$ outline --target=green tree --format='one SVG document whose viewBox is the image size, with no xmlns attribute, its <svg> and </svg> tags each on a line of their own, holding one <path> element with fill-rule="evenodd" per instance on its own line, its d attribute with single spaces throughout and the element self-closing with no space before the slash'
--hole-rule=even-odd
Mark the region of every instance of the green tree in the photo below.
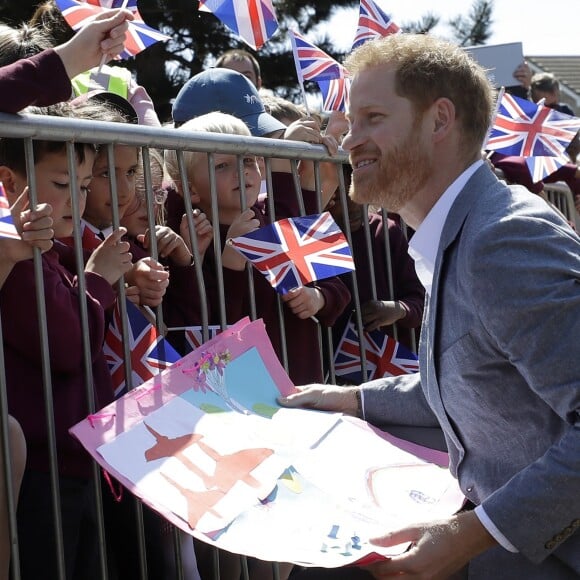
<svg viewBox="0 0 580 580">
<path fill-rule="evenodd" d="M 132 59 L 120 63 L 136 73 L 138 82 L 146 88 L 155 103 L 161 118 L 169 118 L 171 101 L 185 81 L 213 63 L 220 54 L 229 48 L 242 48 L 249 50 L 247 46 L 232 35 L 213 14 L 197 11 L 197 0 L 139 0 L 139 10 L 146 23 L 171 37 L 170 41 L 157 43 Z M 266 85 L 281 95 L 293 99 L 298 97 L 296 74 L 287 39 L 288 28 L 293 27 L 307 34 L 331 18 L 337 9 L 358 7 L 358 0 L 319 0 L 313 2 L 302 0 L 273 0 L 281 29 L 256 55 L 259 60 Z M 459 16 L 449 22 L 455 41 L 464 46 L 485 43 L 491 33 L 493 0 L 475 0 L 467 17 Z M 32 15 L 39 1 L 19 2 L 12 0 L 0 0 L 0 20 L 12 25 L 27 21 Z M 429 12 L 417 22 L 399 23 L 406 32 L 431 33 L 440 22 L 440 17 Z M 321 38 L 310 35 L 317 45 L 339 61 L 346 55 L 335 49 L 327 35 Z M 317 91 L 316 83 L 307 83 L 306 90 Z"/>
</svg>

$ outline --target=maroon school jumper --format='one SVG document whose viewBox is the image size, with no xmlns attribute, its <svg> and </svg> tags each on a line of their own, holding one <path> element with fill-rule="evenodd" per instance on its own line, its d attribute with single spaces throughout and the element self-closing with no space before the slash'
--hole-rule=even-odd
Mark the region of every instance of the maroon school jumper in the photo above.
<svg viewBox="0 0 580 580">
<path fill-rule="evenodd" d="M 77 279 L 65 265 L 73 270 L 74 258 L 72 250 L 56 241 L 54 248 L 42 256 L 51 373 L 59 472 L 61 476 L 90 478 L 92 460 L 77 440 L 67 430 L 88 415 L 83 356 L 83 340 L 79 307 L 79 295 Z M 49 467 L 39 331 L 36 304 L 33 260 L 26 260 L 16 264 L 0 291 L 0 300 L 9 412 L 21 423 L 28 449 L 27 470 L 48 471 Z M 98 274 L 89 273 L 85 275 L 87 293 L 89 344 L 94 385 L 95 408 L 100 409 L 113 400 L 111 378 L 103 353 L 105 326 L 104 310 L 112 306 L 116 298 L 111 285 Z"/>
<path fill-rule="evenodd" d="M 361 305 L 372 299 L 371 266 L 375 277 L 377 300 L 399 300 L 407 312 L 405 317 L 397 322 L 397 339 L 408 348 L 414 350 L 415 346 L 412 337 L 411 329 L 416 329 L 417 339 L 422 318 L 425 291 L 416 274 L 413 260 L 408 253 L 408 244 L 400 227 L 392 220 L 388 218 L 389 247 L 392 270 L 393 294 L 390 293 L 389 284 L 390 277 L 388 269 L 382 215 L 372 213 L 369 217 L 369 224 L 373 261 L 370 265 L 366 245 L 366 234 L 363 226 L 352 233 L 352 248 L 356 269 L 357 286 Z M 335 326 L 333 333 L 336 349 L 353 306 L 350 308 L 346 311 Z M 351 291 L 352 277 L 348 275 L 342 277 Z M 387 334 L 393 336 L 393 326 L 389 325 L 383 328 Z"/>
<path fill-rule="evenodd" d="M 20 60 L 12 64 L 0 68 L 0 111 L 7 113 L 15 113 L 30 105 L 45 106 L 68 100 L 72 93 L 70 81 L 63 63 L 57 53 L 51 48 L 31 57 Z"/>
<path fill-rule="evenodd" d="M 290 379 L 297 385 L 323 381 L 318 326 L 313 319 L 301 320 L 284 304 L 283 311 Z M 194 319 L 199 311 L 199 298 L 194 268 L 189 268 L 187 278 L 181 278 L 181 288 L 176 279 L 170 280 L 170 288 L 164 300 L 164 315 L 167 326 L 183 326 L 200 324 L 200 318 Z M 252 269 L 257 317 L 263 319 L 270 339 L 278 357 L 282 361 L 282 349 L 281 328 L 278 320 L 277 293 L 262 274 Z M 232 324 L 244 316 L 250 315 L 250 297 L 246 271 L 223 270 L 227 323 Z M 350 301 L 350 294 L 345 284 L 339 278 L 331 278 L 315 283 L 325 297 L 325 307 L 315 315 L 322 326 L 331 327 Z M 294 198 L 294 186 L 291 173 L 273 173 L 276 215 L 277 219 L 299 215 L 298 208 Z M 212 246 L 206 253 L 203 265 L 204 281 L 207 297 L 210 324 L 220 324 L 218 304 L 218 287 Z M 173 191 L 168 198 L 168 225 L 177 231 L 183 214 L 183 200 Z M 262 225 L 269 223 L 268 215 L 257 204 L 253 208 Z M 229 226 L 220 224 L 220 235 L 223 248 Z"/>
</svg>

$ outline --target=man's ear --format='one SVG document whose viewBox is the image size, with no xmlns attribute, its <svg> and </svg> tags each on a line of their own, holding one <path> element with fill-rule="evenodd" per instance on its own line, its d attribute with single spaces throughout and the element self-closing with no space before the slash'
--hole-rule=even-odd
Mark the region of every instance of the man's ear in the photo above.
<svg viewBox="0 0 580 580">
<path fill-rule="evenodd" d="M 450 131 L 455 124 L 456 117 L 455 114 L 455 107 L 453 103 L 449 98 L 442 97 L 437 99 L 433 105 L 433 113 L 434 117 L 433 128 L 433 137 L 435 142 L 441 141 Z"/>
<path fill-rule="evenodd" d="M 15 191 L 15 175 L 13 170 L 6 166 L 0 164 L 0 181 L 3 183 L 9 203 L 12 205 L 20 193 Z"/>
</svg>

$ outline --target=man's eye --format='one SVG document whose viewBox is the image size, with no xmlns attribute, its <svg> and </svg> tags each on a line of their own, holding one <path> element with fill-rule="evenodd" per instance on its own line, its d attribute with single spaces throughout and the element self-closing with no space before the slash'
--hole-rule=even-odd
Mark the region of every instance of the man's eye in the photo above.
<svg viewBox="0 0 580 580">
<path fill-rule="evenodd" d="M 65 189 L 69 187 L 69 183 L 67 183 L 53 182 L 53 184 L 56 188 L 61 189 Z"/>
</svg>

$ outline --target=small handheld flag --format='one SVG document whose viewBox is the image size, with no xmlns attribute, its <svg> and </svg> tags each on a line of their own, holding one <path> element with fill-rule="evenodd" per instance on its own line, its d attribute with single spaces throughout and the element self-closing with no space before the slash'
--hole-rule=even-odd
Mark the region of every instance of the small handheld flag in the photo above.
<svg viewBox="0 0 580 580">
<path fill-rule="evenodd" d="M 273 36 L 278 29 L 278 24 L 274 8 L 271 0 L 199 0 L 199 10 L 213 13 L 226 26 L 252 48 L 258 50 Z"/>
<path fill-rule="evenodd" d="M 134 20 L 128 22 L 128 30 L 126 34 L 125 49 L 119 57 L 125 59 L 136 55 L 156 42 L 168 40 L 170 37 L 145 24 L 137 8 L 137 0 L 89 0 L 85 1 L 67 0 L 55 0 L 69 26 L 76 31 L 83 27 L 97 15 L 106 10 L 114 8 L 125 8 L 133 13 Z"/>
<path fill-rule="evenodd" d="M 348 102 L 351 80 L 349 77 L 317 81 L 323 98 L 322 111 L 346 111 L 348 106 Z"/>
<path fill-rule="evenodd" d="M 161 371 L 180 359 L 179 355 L 140 311 L 138 307 L 126 300 L 128 341 L 131 354 L 132 387 L 135 387 L 152 378 Z M 113 385 L 116 399 L 128 391 L 125 379 L 125 371 L 121 312 L 117 302 L 114 309 L 113 318 L 105 338 L 104 353 L 113 381 Z"/>
<path fill-rule="evenodd" d="M 363 331 L 362 349 L 358 333 L 351 317 L 346 327 L 335 353 L 334 365 L 336 375 L 352 384 L 359 384 L 363 382 L 388 376 L 395 376 L 417 372 L 419 368 L 418 360 L 416 355 L 381 330 Z M 362 371 L 361 356 L 365 357 L 366 377 L 363 377 Z"/>
<path fill-rule="evenodd" d="M 580 129 L 580 119 L 559 112 L 547 107 L 504 93 L 501 98 L 495 119 L 491 128 L 485 148 L 502 154 L 526 157 L 549 156 L 560 157 Z"/>
<path fill-rule="evenodd" d="M 363 44 L 368 41 L 376 38 L 383 37 L 400 32 L 400 29 L 393 21 L 378 5 L 374 0 L 360 0 L 359 19 L 358 26 L 352 48 L 353 49 Z"/>
<path fill-rule="evenodd" d="M 17 230 L 11 213 L 9 204 L 4 187 L 2 182 L 0 182 L 0 238 L 22 239 Z"/>
<path fill-rule="evenodd" d="M 328 211 L 320 214 L 280 220 L 243 236 L 231 238 L 228 242 L 260 271 L 280 294 L 284 294 L 293 289 L 314 281 L 350 272 L 355 269 L 351 251 L 345 236 Z"/>
</svg>

